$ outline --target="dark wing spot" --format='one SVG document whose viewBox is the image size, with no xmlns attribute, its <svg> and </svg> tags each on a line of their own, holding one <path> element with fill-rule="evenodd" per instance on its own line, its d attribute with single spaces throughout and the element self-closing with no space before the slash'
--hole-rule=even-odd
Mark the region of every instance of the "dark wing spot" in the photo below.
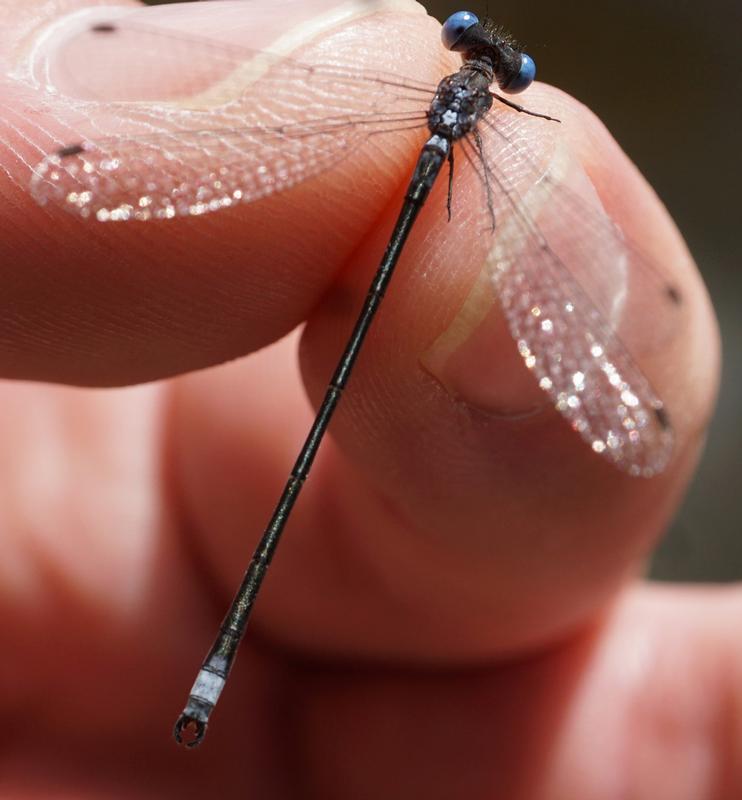
<svg viewBox="0 0 742 800">
<path fill-rule="evenodd" d="M 85 148 L 82 143 L 78 143 L 66 146 L 61 148 L 56 151 L 56 155 L 61 158 L 71 157 L 83 153 Z"/>
<path fill-rule="evenodd" d="M 659 406 L 654 408 L 654 412 L 657 420 L 661 427 L 665 430 L 669 430 L 671 426 L 670 423 L 669 416 L 663 406 Z"/>
<path fill-rule="evenodd" d="M 116 32 L 117 29 L 116 26 L 111 23 L 98 23 L 90 28 L 91 31 L 97 33 L 111 33 Z"/>
</svg>

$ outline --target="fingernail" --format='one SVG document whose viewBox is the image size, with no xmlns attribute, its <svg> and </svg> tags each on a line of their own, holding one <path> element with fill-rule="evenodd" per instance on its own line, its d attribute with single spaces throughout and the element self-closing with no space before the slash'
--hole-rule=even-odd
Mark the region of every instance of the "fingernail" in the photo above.
<svg viewBox="0 0 742 800">
<path fill-rule="evenodd" d="M 110 6 L 84 9 L 61 18 L 42 37 L 33 51 L 32 75 L 49 92 L 83 100 L 99 100 L 107 102 L 169 100 L 203 95 L 203 105 L 224 104 L 258 69 L 262 74 L 267 68 L 265 62 L 257 63 L 261 51 L 279 56 L 289 55 L 299 47 L 325 32 L 356 18 L 384 9 L 410 7 L 406 0 L 317 0 L 301 3 L 292 2 L 286 13 L 281 13 L 282 3 L 233 1 L 203 2 L 133 9 L 129 6 Z"/>
<path fill-rule="evenodd" d="M 507 250 L 512 271 L 539 251 L 538 239 L 524 235 L 522 223 L 506 214 L 496 227 L 492 242 L 493 256 L 489 266 L 485 252 L 482 268 L 475 283 L 452 322 L 421 358 L 422 365 L 455 398 L 473 407 L 494 415 L 518 417 L 537 412 L 552 404 L 528 366 L 529 360 L 519 350 L 509 331 L 505 315 L 498 302 L 496 285 L 491 272 L 498 251 Z M 599 275 L 591 274 L 590 246 L 600 246 L 599 229 L 613 226 L 590 179 L 564 144 L 560 143 L 556 148 L 545 177 L 534 183 L 527 193 L 520 193 L 518 197 L 549 243 L 551 249 L 572 272 L 591 297 L 599 298 L 601 309 L 607 309 L 613 323 L 617 325 L 627 288 L 627 263 L 620 255 Z M 579 228 L 579 208 L 591 211 L 584 230 Z"/>
</svg>

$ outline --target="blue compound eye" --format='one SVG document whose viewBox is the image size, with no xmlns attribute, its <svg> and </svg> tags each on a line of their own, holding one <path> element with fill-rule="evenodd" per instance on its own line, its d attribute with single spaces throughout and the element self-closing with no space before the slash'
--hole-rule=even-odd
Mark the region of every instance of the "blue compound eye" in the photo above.
<svg viewBox="0 0 742 800">
<path fill-rule="evenodd" d="M 453 14 L 444 22 L 441 34 L 442 42 L 447 49 L 455 51 L 458 47 L 455 47 L 467 29 L 479 23 L 479 21 L 476 15 L 467 11 L 460 11 Z"/>
<path fill-rule="evenodd" d="M 531 57 L 524 53 L 521 53 L 521 64 L 519 72 L 507 86 L 501 87 L 503 91 L 509 94 L 516 94 L 522 92 L 529 87 L 535 78 L 536 72 L 536 68 L 535 63 Z"/>
</svg>

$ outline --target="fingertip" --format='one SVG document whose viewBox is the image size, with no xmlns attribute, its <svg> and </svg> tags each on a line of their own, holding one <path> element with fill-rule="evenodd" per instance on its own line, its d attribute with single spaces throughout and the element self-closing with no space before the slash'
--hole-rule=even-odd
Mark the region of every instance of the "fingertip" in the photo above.
<svg viewBox="0 0 742 800">
<path fill-rule="evenodd" d="M 678 458 L 687 445 L 696 455 L 714 404 L 719 374 L 719 342 L 717 326 L 705 287 L 686 245 L 661 201 L 598 119 L 587 108 L 561 91 L 540 84 L 528 95 L 527 107 L 558 117 L 560 125 L 534 125 L 521 135 L 516 123 L 503 126 L 510 138 L 530 139 L 530 146 L 546 152 L 544 162 L 531 162 L 526 170 L 536 181 L 535 190 L 517 185 L 517 202 L 526 202 L 540 234 L 565 268 L 562 280 L 577 279 L 576 295 L 586 295 L 618 338 L 621 347 L 639 367 L 638 383 L 646 379 L 661 417 L 660 428 L 673 427 L 676 466 L 696 460 Z M 481 411 L 499 416 L 528 416 L 548 408 L 552 401 L 540 390 L 538 377 L 547 389 L 553 384 L 550 377 L 542 374 L 529 346 L 524 348 L 521 360 L 509 340 L 500 302 L 493 302 L 490 278 L 502 268 L 502 252 L 509 271 L 517 270 L 532 257 L 530 241 L 519 219 L 513 227 L 497 205 L 498 226 L 494 258 L 488 258 L 452 319 L 421 356 L 421 364 L 456 398 Z M 515 173 L 524 166 L 505 139 L 502 164 L 494 173 L 508 179 L 508 161 Z M 547 275 L 532 275 L 528 291 L 549 280 Z M 483 368 L 490 359 L 496 359 L 497 369 Z M 657 462 L 662 470 L 668 459 L 662 456 Z M 686 469 L 676 472 L 687 480 Z M 499 292 L 506 288 L 495 281 Z"/>
<path fill-rule="evenodd" d="M 357 158 L 347 168 L 329 169 L 270 197 L 213 214 L 136 224 L 103 224 L 61 211 L 73 193 L 44 194 L 45 208 L 29 199 L 30 167 L 64 145 L 84 141 L 188 125 L 189 105 L 162 106 L 162 92 L 213 103 L 225 99 L 204 91 L 203 81 L 222 88 L 251 41 L 262 49 L 276 36 L 280 50 L 361 67 L 373 59 L 378 69 L 397 63 L 402 52 L 414 59 L 421 76 L 437 56 L 423 50 L 429 33 L 417 6 L 410 3 L 335 3 L 303 4 L 290 29 L 271 4 L 251 4 L 248 18 L 243 4 L 146 9 L 92 7 L 56 21 L 51 36 L 36 18 L 39 47 L 26 49 L 15 73 L 29 78 L 7 83 L 5 125 L 15 158 L 1 191 L 13 198 L 3 239 L 4 305 L 0 373 L 7 377 L 99 385 L 123 384 L 164 377 L 239 357 L 279 338 L 305 318 L 399 179 L 400 159 L 365 155 L 337 140 L 335 162 L 352 152 Z M 140 46 L 117 30 L 102 32 L 93 56 L 79 42 L 94 20 L 119 19 L 135 15 Z M 176 43 L 165 46 L 150 34 L 164 29 L 172 32 Z M 236 51 L 213 48 L 219 32 Z M 198 34 L 185 48 L 177 33 Z M 156 184 L 159 175 L 151 168 L 145 176 Z M 144 158 L 134 159 L 141 175 Z M 300 107 L 311 105 L 304 92 Z M 204 155 L 195 166 L 206 170 Z M 400 8 L 415 15 L 390 13 Z M 189 70 L 176 69 L 186 60 Z M 209 125 L 219 125 L 212 113 Z"/>
<path fill-rule="evenodd" d="M 664 413 L 649 418 L 653 437 L 636 472 L 651 479 L 633 477 L 632 464 L 598 454 L 541 390 L 503 320 L 477 241 L 483 191 L 478 177 L 459 168 L 454 177 L 453 221 L 445 224 L 446 180 L 439 181 L 410 239 L 333 429 L 344 451 L 391 503 L 428 549 L 426 564 L 434 564 L 442 552 L 471 577 L 470 590 L 486 608 L 487 585 L 510 598 L 531 598 L 514 616 L 517 631 L 500 629 L 501 641 L 553 635 L 603 603 L 635 569 L 670 519 L 697 462 L 699 417 L 690 426 L 695 408 L 706 421 L 713 400 L 716 369 L 713 319 L 708 301 L 682 240 L 655 195 L 589 111 L 558 91 L 539 86 L 523 101 L 562 120 L 555 135 L 549 130 L 544 169 L 527 172 L 545 191 L 546 201 L 536 203 L 535 221 L 557 244 L 563 264 L 581 258 L 584 282 L 608 308 L 603 319 L 632 349 L 617 344 L 614 351 L 641 384 L 648 409 L 659 396 L 676 432 L 667 436 Z M 347 298 L 361 298 L 394 223 L 391 208 L 353 267 L 311 318 L 305 332 L 303 368 L 312 396 L 317 398 L 350 326 L 353 305 Z M 611 269 L 590 277 L 606 261 L 592 260 L 608 236 L 618 261 Z M 451 366 L 450 357 L 464 341 L 469 349 L 462 363 Z M 618 400 L 599 405 L 621 422 Z M 510 158 L 498 169 L 523 168 L 524 161 Z M 678 296 L 663 291 L 663 278 L 669 276 Z M 497 236 L 513 234 L 498 216 Z M 578 219 L 574 209 L 592 209 L 588 219 Z M 560 206 L 549 205 L 563 183 Z M 544 561 L 542 553 L 558 551 L 557 559 Z M 505 130 L 517 140 L 517 130 L 512 125 Z M 506 138 L 504 155 L 514 155 Z M 710 358 L 698 361 L 705 347 Z"/>
</svg>

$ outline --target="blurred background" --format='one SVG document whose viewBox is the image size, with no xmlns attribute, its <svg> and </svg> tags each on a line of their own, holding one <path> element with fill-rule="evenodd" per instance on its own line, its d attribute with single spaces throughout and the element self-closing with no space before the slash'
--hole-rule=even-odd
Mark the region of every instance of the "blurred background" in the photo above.
<svg viewBox="0 0 742 800">
<path fill-rule="evenodd" d="M 742 48 L 740 42 L 742 3 L 738 0 L 710 0 L 702 5 L 688 0 L 624 0 L 620 2 L 531 0 L 526 3 L 513 1 L 489 10 L 489 15 L 511 32 L 538 63 L 540 78 L 569 92 L 597 113 L 658 192 L 682 231 L 706 281 L 720 321 L 724 352 L 724 369 L 718 407 L 702 462 L 682 507 L 652 562 L 652 576 L 664 580 L 742 580 L 742 367 L 742 279 L 739 254 L 742 203 L 734 186 L 742 180 Z M 432 1 L 422 4 L 441 21 L 454 11 L 466 9 L 487 16 L 487 6 L 474 0 Z"/>
</svg>

